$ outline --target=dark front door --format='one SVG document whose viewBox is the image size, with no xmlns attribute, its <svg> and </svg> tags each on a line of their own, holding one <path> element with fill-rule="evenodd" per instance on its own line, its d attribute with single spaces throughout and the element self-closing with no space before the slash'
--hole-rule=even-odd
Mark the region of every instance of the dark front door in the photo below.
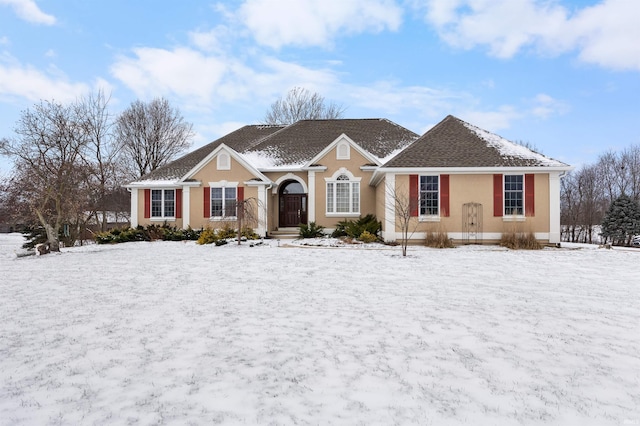
<svg viewBox="0 0 640 426">
<path fill-rule="evenodd" d="M 303 223 L 307 222 L 307 194 L 282 194 L 280 197 L 280 227 L 296 227 Z"/>
</svg>

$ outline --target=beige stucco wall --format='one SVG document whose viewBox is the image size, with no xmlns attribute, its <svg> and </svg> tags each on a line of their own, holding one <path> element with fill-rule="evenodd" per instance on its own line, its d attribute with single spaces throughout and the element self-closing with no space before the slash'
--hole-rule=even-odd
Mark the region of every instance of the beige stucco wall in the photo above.
<svg viewBox="0 0 640 426">
<path fill-rule="evenodd" d="M 190 194 L 189 199 L 189 220 L 182 219 L 178 219 L 171 221 L 166 221 L 168 225 L 183 228 L 184 224 L 188 222 L 191 228 L 196 229 L 219 226 L 222 223 L 204 217 L 204 187 L 209 186 L 209 182 L 217 182 L 225 180 L 229 182 L 238 182 L 238 186 L 244 187 L 244 198 L 258 200 L 258 189 L 254 186 L 247 186 L 243 183 L 256 177 L 241 165 L 241 164 L 232 158 L 230 170 L 217 170 L 217 162 L 215 157 L 211 162 L 196 173 L 193 177 L 194 180 L 200 182 L 200 186 L 190 186 L 188 189 Z M 156 219 L 144 218 L 144 189 L 138 189 L 138 200 L 137 204 L 138 218 L 139 225 L 146 226 L 153 223 L 160 224 L 164 223 L 165 219 Z M 255 228 L 258 224 L 254 222 L 246 224 Z M 187 201 L 183 195 L 183 203 Z M 187 191 L 184 187 L 183 194 Z"/>
<path fill-rule="evenodd" d="M 451 233 L 461 233 L 463 229 L 463 204 L 473 202 L 482 204 L 483 222 L 482 233 L 487 234 L 497 234 L 510 231 L 521 232 L 548 233 L 550 229 L 549 204 L 549 174 L 535 174 L 535 216 L 528 216 L 522 221 L 514 221 L 504 217 L 494 217 L 493 210 L 493 174 L 449 174 L 450 178 L 450 213 L 449 217 L 440 217 L 440 221 L 420 221 L 416 218 L 412 219 L 411 229 L 418 233 L 434 231 L 441 231 Z M 409 186 L 409 175 L 396 175 L 396 191 L 401 194 L 408 194 Z M 400 233 L 399 219 L 396 218 L 396 231 Z"/>
<path fill-rule="evenodd" d="M 376 200 L 375 202 L 376 189 L 368 184 L 372 176 L 372 172 L 368 171 L 362 171 L 361 167 L 371 162 L 351 146 L 350 153 L 350 159 L 346 160 L 337 160 L 336 149 L 330 151 L 318 162 L 323 166 L 327 167 L 326 171 L 316 173 L 315 197 L 316 213 L 316 223 L 330 229 L 335 228 L 336 224 L 341 221 L 347 219 L 356 219 L 360 216 L 364 216 L 368 214 L 376 214 Z M 327 215 L 326 208 L 326 179 L 331 177 L 343 167 L 356 177 L 360 177 L 360 213 L 352 215 L 343 215 L 339 216 L 331 215 Z"/>
</svg>

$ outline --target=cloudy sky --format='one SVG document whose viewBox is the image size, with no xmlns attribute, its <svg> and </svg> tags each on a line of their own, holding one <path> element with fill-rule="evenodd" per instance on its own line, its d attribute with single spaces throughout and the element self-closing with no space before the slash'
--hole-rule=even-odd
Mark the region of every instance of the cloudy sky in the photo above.
<svg viewBox="0 0 640 426">
<path fill-rule="evenodd" d="M 640 143 L 640 0 L 257 0 L 164 2 L 155 0 L 121 0 L 99 1 L 73 0 L 0 0 L 0 137 L 10 137 L 21 112 L 42 100 L 70 101 L 101 88 L 112 94 L 111 109 L 116 114 L 136 99 L 148 100 L 164 95 L 196 128 L 195 148 L 241 126 L 261 122 L 270 104 L 296 85 L 304 87 L 346 107 L 345 118 L 385 117 L 421 134 L 450 113 L 511 140 L 529 142 L 545 154 L 574 165 L 594 162 L 599 154 Z M 0 172 L 8 171 L 5 159 Z"/>
</svg>

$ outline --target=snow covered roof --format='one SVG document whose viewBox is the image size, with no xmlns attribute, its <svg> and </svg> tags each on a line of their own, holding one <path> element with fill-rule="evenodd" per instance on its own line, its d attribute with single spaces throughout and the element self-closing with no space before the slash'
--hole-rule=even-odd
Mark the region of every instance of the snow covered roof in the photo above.
<svg viewBox="0 0 640 426">
<path fill-rule="evenodd" d="M 211 153 L 223 143 L 237 152 L 241 152 L 248 149 L 259 141 L 285 127 L 281 125 L 247 125 L 216 140 L 142 177 L 138 182 L 145 182 L 152 181 L 157 182 L 166 181 L 170 181 L 174 182 L 182 178 Z"/>
<path fill-rule="evenodd" d="M 386 119 L 336 119 L 332 120 L 302 120 L 290 125 L 247 125 L 170 163 L 142 177 L 134 184 L 144 184 L 154 182 L 178 181 L 223 143 L 238 153 L 250 164 L 259 170 L 264 169 L 275 170 L 303 166 L 317 155 L 341 135 L 345 134 L 362 148 L 378 159 L 388 158 L 393 154 L 406 147 L 418 138 L 417 134 Z"/>
<path fill-rule="evenodd" d="M 453 116 L 449 115 L 443 120 L 423 135 L 410 146 L 385 164 L 384 167 L 501 167 L 569 167 L 564 163 L 550 158 L 508 140 L 500 136 L 479 128 Z"/>
<path fill-rule="evenodd" d="M 249 149 L 242 154 L 261 153 L 272 160 L 271 167 L 279 167 L 302 165 L 313 159 L 340 136 L 344 134 L 375 158 L 385 158 L 390 154 L 409 145 L 418 138 L 417 134 L 386 119 L 329 119 L 325 120 L 301 120 L 271 135 Z"/>
</svg>

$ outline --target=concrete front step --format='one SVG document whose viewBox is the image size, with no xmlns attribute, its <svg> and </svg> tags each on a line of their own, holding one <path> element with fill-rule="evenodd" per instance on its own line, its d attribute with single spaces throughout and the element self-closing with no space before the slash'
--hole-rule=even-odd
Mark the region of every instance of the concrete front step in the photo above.
<svg viewBox="0 0 640 426">
<path fill-rule="evenodd" d="M 278 230 L 269 232 L 269 237 L 277 239 L 295 239 L 299 238 L 299 228 L 279 228 Z"/>
</svg>

